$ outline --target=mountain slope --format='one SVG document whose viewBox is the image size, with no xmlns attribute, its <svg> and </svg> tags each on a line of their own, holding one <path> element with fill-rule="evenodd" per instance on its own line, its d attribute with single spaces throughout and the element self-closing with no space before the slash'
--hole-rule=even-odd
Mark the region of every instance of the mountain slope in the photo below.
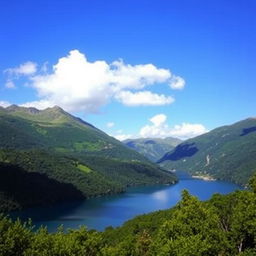
<svg viewBox="0 0 256 256">
<path fill-rule="evenodd" d="M 165 139 L 157 138 L 149 138 L 129 139 L 123 141 L 124 144 L 134 150 L 140 153 L 150 160 L 154 162 L 155 162 L 161 158 L 164 154 L 171 150 L 176 146 L 182 142 L 182 141 L 176 138 L 172 138 L 170 137 Z"/>
<path fill-rule="evenodd" d="M 126 147 L 122 143 L 106 134 L 88 123 L 67 113 L 59 107 L 55 107 L 40 111 L 34 108 L 24 108 L 13 105 L 5 109 L 0 107 L 0 176 L 2 180 L 14 180 L 9 186 L 13 189 L 6 190 L 0 185 L 0 211 L 37 205 L 48 204 L 69 199 L 76 199 L 121 192 L 128 186 L 157 183 L 172 183 L 177 180 L 173 175 L 163 170 L 150 162 L 140 154 Z M 38 175 L 31 174 L 26 176 L 26 181 L 23 186 L 15 184 L 17 177 L 21 177 L 24 172 L 41 174 L 44 180 L 41 190 L 35 190 L 37 194 L 33 199 L 19 200 L 16 195 L 27 193 L 27 184 L 31 184 L 33 180 L 39 180 Z M 51 198 L 51 193 L 47 193 L 44 188 L 52 187 L 56 184 L 55 196 Z M 70 192 L 73 188 L 72 196 L 65 196 L 65 189 Z M 3 199 L 6 202 L 3 210 Z"/>
<path fill-rule="evenodd" d="M 187 171 L 193 175 L 209 175 L 215 178 L 234 182 L 243 185 L 247 184 L 249 178 L 256 168 L 256 118 L 248 118 L 248 119 L 241 121 L 229 126 L 225 126 L 215 129 L 210 132 L 192 139 L 187 140 L 165 155 L 157 162 L 169 169 L 177 169 Z"/>
<path fill-rule="evenodd" d="M 94 155 L 100 154 L 102 156 L 114 158 L 120 158 L 130 160 L 134 159 L 143 161 L 147 160 L 135 152 L 124 147 L 122 143 L 106 134 L 93 126 L 71 115 L 58 107 L 49 108 L 42 111 L 32 108 L 24 108 L 13 105 L 0 112 L 0 120 L 1 124 L 0 129 L 0 147 L 27 148 L 51 148 L 57 152 L 66 153 L 84 153 Z"/>
</svg>

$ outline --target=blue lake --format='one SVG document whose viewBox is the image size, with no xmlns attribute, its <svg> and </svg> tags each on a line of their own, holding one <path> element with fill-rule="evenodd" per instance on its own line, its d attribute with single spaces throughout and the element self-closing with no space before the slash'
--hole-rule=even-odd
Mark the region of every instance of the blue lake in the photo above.
<svg viewBox="0 0 256 256">
<path fill-rule="evenodd" d="M 28 209 L 17 213 L 12 214 L 14 217 L 19 216 L 22 220 L 30 218 L 33 220 L 33 224 L 37 227 L 41 225 L 47 226 L 50 232 L 56 231 L 58 226 L 62 225 L 66 228 L 77 228 L 81 225 L 85 225 L 91 229 L 104 230 L 106 227 L 111 226 L 115 227 L 121 225 L 126 221 L 138 215 L 162 209 L 166 209 L 172 207 L 180 200 L 182 190 L 186 189 L 192 194 L 203 200 L 207 200 L 215 193 L 226 194 L 236 190 L 241 189 L 241 187 L 231 183 L 219 181 L 206 181 L 198 179 L 193 179 L 187 176 L 180 175 L 179 183 L 169 186 L 165 185 L 149 186 L 129 188 L 125 193 L 121 194 L 90 199 L 91 200 L 61 204 L 53 207 Z"/>
</svg>

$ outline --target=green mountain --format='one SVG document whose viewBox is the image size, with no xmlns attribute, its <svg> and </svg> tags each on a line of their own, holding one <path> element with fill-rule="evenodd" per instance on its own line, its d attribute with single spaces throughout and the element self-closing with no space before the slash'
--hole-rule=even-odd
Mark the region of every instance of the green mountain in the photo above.
<svg viewBox="0 0 256 256">
<path fill-rule="evenodd" d="M 140 153 L 153 162 L 155 162 L 161 158 L 164 154 L 171 150 L 176 146 L 182 142 L 180 139 L 176 138 L 169 137 L 164 139 L 158 138 L 149 138 L 129 139 L 123 141 L 124 144 L 134 150 Z"/>
<path fill-rule="evenodd" d="M 233 182 L 242 185 L 246 185 L 250 176 L 256 168 L 256 118 L 248 118 L 248 119 L 238 122 L 232 125 L 220 127 L 200 136 L 185 141 L 169 152 L 164 155 L 158 162 L 159 163 L 166 168 L 171 169 L 183 170 L 188 172 L 193 175 L 202 176 L 210 176 L 214 178 Z"/>
<path fill-rule="evenodd" d="M 0 108 L 0 211 L 39 205 L 47 205 L 66 200 L 85 198 L 124 191 L 127 186 L 158 183 L 172 183 L 177 180 L 173 175 L 163 170 L 150 162 L 140 154 L 126 147 L 122 143 L 82 120 L 69 114 L 57 106 L 40 111 L 34 108 L 26 108 L 13 105 L 6 108 Z"/>
</svg>

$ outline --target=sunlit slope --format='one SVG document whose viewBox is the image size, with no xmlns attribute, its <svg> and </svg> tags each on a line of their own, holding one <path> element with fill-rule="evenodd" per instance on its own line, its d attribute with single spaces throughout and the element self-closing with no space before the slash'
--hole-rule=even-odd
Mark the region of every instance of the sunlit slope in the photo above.
<svg viewBox="0 0 256 256">
<path fill-rule="evenodd" d="M 8 175 L 8 180 L 14 180 L 9 185 L 9 189 L 0 187 L 0 197 L 5 198 L 6 204 L 5 210 L 13 207 L 20 208 L 28 206 L 47 204 L 66 199 L 85 198 L 99 195 L 115 193 L 123 191 L 127 186 L 158 183 L 171 183 L 177 180 L 173 175 L 166 172 L 150 162 L 140 154 L 126 147 L 122 143 L 82 120 L 71 115 L 58 107 L 49 108 L 42 111 L 32 108 L 25 108 L 12 105 L 6 109 L 0 108 L 0 175 L 2 180 L 6 179 L 6 175 Z M 17 195 L 24 192 L 26 188 L 29 184 L 33 183 L 34 179 L 39 179 L 40 176 L 28 175 L 23 187 L 15 185 L 17 177 L 21 177 L 23 172 L 38 173 L 43 175 L 44 183 L 41 190 L 37 190 L 39 199 L 43 193 L 49 194 L 45 198 L 50 198 L 50 194 L 42 189 L 47 187 L 47 179 L 50 179 L 51 186 L 57 183 L 55 195 L 56 200 L 36 200 L 36 196 L 29 203 L 25 200 L 17 201 L 13 195 Z M 72 192 L 73 196 L 58 196 L 58 194 L 62 194 L 65 189 L 65 184 Z M 8 204 L 9 199 L 13 202 Z"/>
<path fill-rule="evenodd" d="M 256 118 L 248 118 L 248 119 L 238 122 L 232 125 L 220 127 L 200 136 L 185 141 L 174 149 L 163 156 L 158 162 L 162 165 L 170 169 L 184 170 L 194 175 L 209 175 L 215 178 L 234 182 L 240 184 L 245 185 L 253 172 L 256 168 Z"/>
</svg>

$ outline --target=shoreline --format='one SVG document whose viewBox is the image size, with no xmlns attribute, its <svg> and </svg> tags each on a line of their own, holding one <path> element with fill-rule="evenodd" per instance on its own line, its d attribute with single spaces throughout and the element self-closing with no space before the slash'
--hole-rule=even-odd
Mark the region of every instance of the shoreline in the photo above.
<svg viewBox="0 0 256 256">
<path fill-rule="evenodd" d="M 192 175 L 192 178 L 197 179 L 201 179 L 207 181 L 215 181 L 218 180 L 214 178 L 209 176 L 197 175 Z"/>
</svg>

